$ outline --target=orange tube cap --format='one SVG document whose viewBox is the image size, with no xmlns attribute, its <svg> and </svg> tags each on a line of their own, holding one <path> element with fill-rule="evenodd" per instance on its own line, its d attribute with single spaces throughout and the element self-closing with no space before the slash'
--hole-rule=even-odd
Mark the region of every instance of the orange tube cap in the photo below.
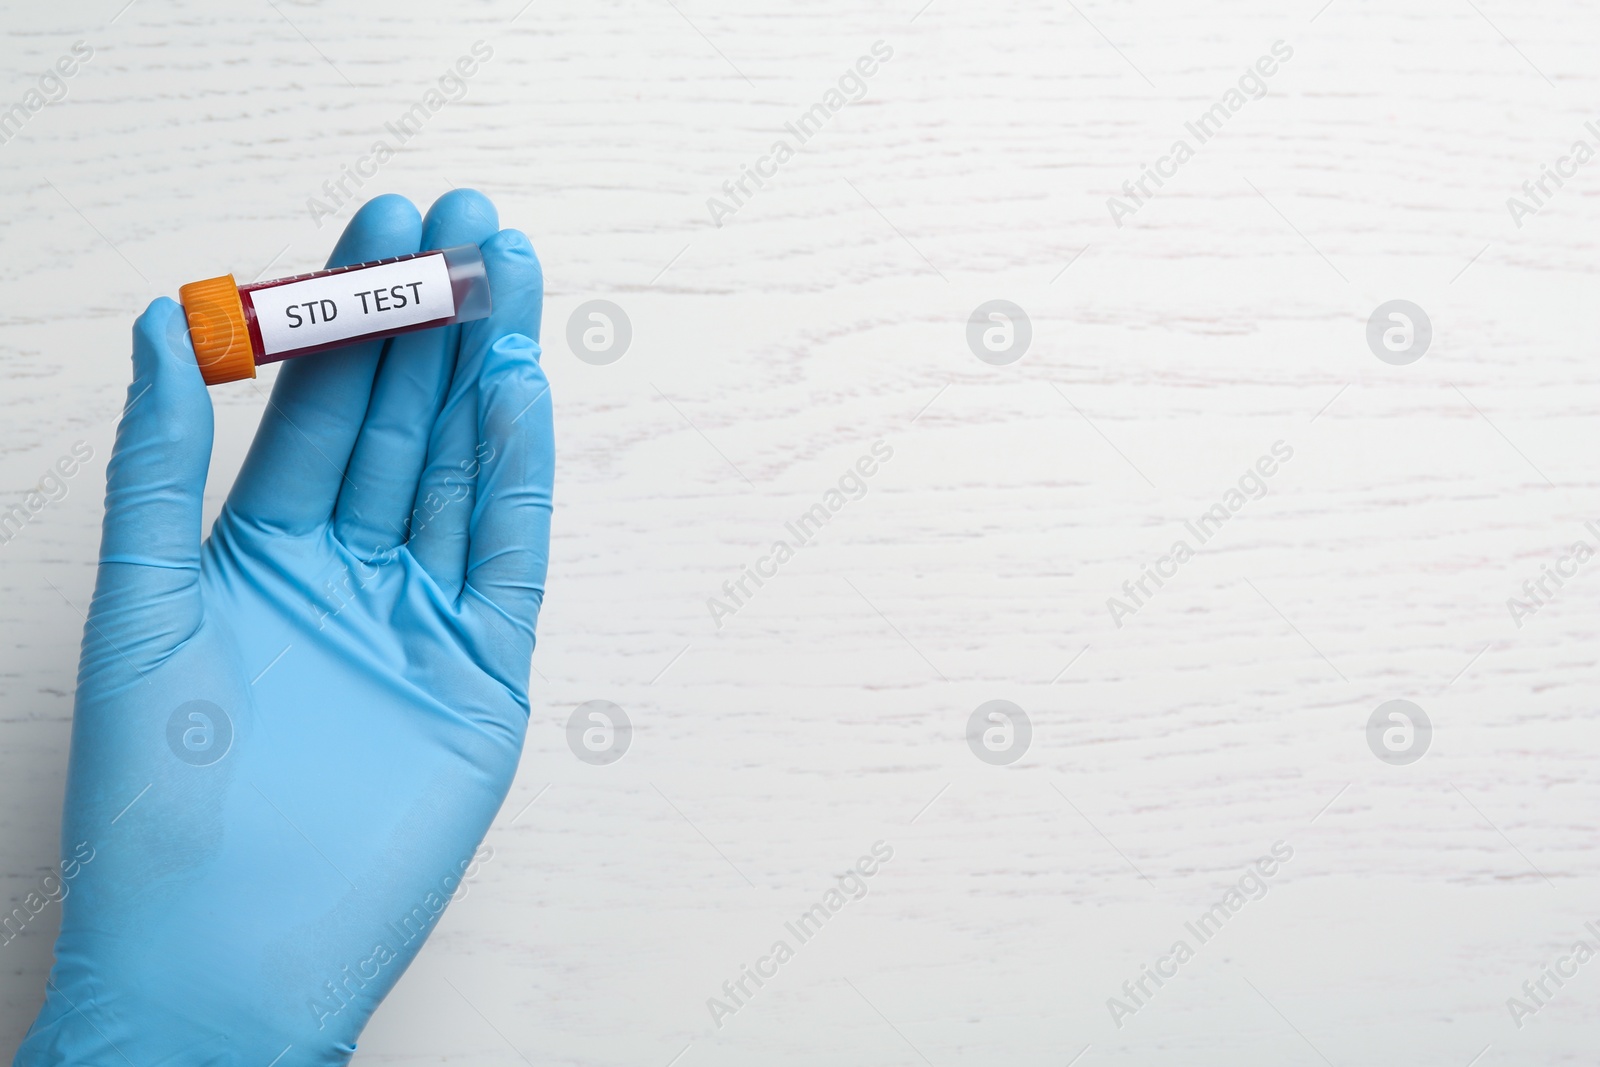
<svg viewBox="0 0 1600 1067">
<path fill-rule="evenodd" d="M 193 346 L 202 376 L 207 386 L 256 377 L 256 366 L 246 318 L 235 279 L 230 275 L 184 284 L 179 290 L 179 299 L 185 310 Z"/>
</svg>

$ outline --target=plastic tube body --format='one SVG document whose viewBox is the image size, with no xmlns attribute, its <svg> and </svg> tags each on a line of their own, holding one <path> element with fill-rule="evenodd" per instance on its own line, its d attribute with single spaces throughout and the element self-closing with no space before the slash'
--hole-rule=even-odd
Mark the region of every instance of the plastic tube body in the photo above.
<svg viewBox="0 0 1600 1067">
<path fill-rule="evenodd" d="M 359 342 L 486 317 L 492 307 L 481 251 L 474 244 L 251 284 L 239 288 L 258 366 Z"/>
<path fill-rule="evenodd" d="M 229 276 L 193 283 L 180 289 L 200 367 L 209 385 L 254 376 L 255 367 L 364 341 L 485 318 L 492 311 L 492 300 L 481 250 L 475 245 L 464 245 L 239 286 Z"/>
</svg>

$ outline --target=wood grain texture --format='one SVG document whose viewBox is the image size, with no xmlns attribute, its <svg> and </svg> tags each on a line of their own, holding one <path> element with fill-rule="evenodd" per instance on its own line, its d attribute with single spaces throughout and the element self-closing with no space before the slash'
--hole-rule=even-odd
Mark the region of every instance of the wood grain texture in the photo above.
<svg viewBox="0 0 1600 1067">
<path fill-rule="evenodd" d="M 9 507 L 80 439 L 96 458 L 0 552 L 0 902 L 11 908 L 54 859 L 81 615 L 92 585 L 104 469 L 127 376 L 128 326 L 146 301 L 207 273 L 283 275 L 319 266 L 351 206 L 319 227 L 306 206 L 479 39 L 494 56 L 358 195 L 480 187 L 535 241 L 550 281 L 543 341 L 559 417 L 558 512 L 526 753 L 482 875 L 375 1018 L 356 1063 L 747 1064 L 1574 1064 L 1591 1062 L 1600 963 L 1583 969 L 1519 1030 L 1505 1004 L 1595 921 L 1600 562 L 1518 629 L 1505 604 L 1600 516 L 1594 434 L 1600 163 L 1589 164 L 1518 228 L 1505 203 L 1600 119 L 1600 6 L 1589 2 L 1132 2 L 732 3 L 692 0 L 233 5 L 6 5 L 4 105 L 80 38 L 96 55 L 0 152 L 0 507 Z M 895 848 L 881 875 L 720 1029 L 705 1004 L 878 839 Z M 1137 615 L 1116 628 L 1105 604 L 1280 439 L 1295 456 Z M 1115 1027 L 1106 1004 L 1279 839 L 1295 858 L 1133 1017 Z M 719 629 L 706 605 L 879 439 L 894 450 L 868 487 Z M 706 205 L 880 39 L 895 52 L 850 104 L 719 228 Z M 1294 56 L 1120 228 L 1106 204 L 1281 39 Z M 15 1047 L 41 999 L 54 913 L 0 950 L 0 1047 Z M 600 697 L 625 707 L 637 734 L 620 763 L 592 768 L 568 751 L 564 726 L 575 705 Z M 1366 749 L 1367 716 L 1395 696 L 1421 703 L 1437 728 L 1426 759 L 1390 768 Z M 1391 368 L 1366 349 L 1367 316 L 1393 297 L 1425 307 L 1436 334 L 1424 360 Z M 963 740 L 971 710 L 1000 697 L 1027 709 L 1034 741 L 1014 766 L 983 765 Z M 610 367 L 582 363 L 566 344 L 568 316 L 592 298 L 615 300 L 632 320 L 633 347 Z M 1034 342 L 1020 363 L 992 368 L 967 350 L 967 316 L 996 297 L 1027 310 Z M 248 386 L 220 389 L 212 510 L 233 477 L 264 401 Z"/>
</svg>

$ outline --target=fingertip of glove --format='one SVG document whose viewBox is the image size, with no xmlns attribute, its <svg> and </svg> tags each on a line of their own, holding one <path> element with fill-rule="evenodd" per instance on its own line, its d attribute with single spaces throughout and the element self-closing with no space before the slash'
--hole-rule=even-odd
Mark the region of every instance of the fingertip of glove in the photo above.
<svg viewBox="0 0 1600 1067">
<path fill-rule="evenodd" d="M 350 227 L 361 225 L 375 227 L 398 224 L 407 225 L 413 222 L 420 226 L 421 214 L 410 199 L 398 193 L 385 193 L 375 196 L 361 205 L 352 217 Z"/>
<path fill-rule="evenodd" d="M 171 320 L 174 316 L 182 318 L 183 312 L 182 305 L 168 296 L 160 296 L 153 300 L 135 321 L 134 328 L 135 340 L 154 341 L 164 339 Z"/>
<path fill-rule="evenodd" d="M 514 281 L 519 285 L 537 284 L 542 285 L 542 266 L 530 240 L 524 233 L 515 229 L 501 229 L 483 243 L 482 248 L 485 258 L 493 262 L 502 271 L 514 271 L 517 276 Z"/>
<path fill-rule="evenodd" d="M 155 299 L 138 318 L 133 326 L 132 378 L 123 414 L 125 423 L 131 416 L 141 428 L 159 425 L 169 446 L 185 444 L 210 447 L 212 411 L 209 393 L 197 365 L 184 307 L 167 296 Z"/>
<path fill-rule="evenodd" d="M 432 232 L 439 229 L 464 228 L 493 232 L 498 229 L 498 211 L 490 198 L 478 190 L 470 188 L 457 188 L 440 196 L 429 209 L 424 225 L 425 230 Z"/>
<path fill-rule="evenodd" d="M 421 238 L 422 218 L 414 204 L 407 197 L 387 192 L 369 200 L 357 210 L 341 236 L 328 260 L 330 268 L 416 251 Z"/>
<path fill-rule="evenodd" d="M 133 324 L 133 358 L 137 378 L 158 366 L 160 357 L 167 357 L 180 364 L 195 365 L 195 358 L 186 315 L 182 306 L 176 300 L 163 296 L 152 301 Z"/>
</svg>

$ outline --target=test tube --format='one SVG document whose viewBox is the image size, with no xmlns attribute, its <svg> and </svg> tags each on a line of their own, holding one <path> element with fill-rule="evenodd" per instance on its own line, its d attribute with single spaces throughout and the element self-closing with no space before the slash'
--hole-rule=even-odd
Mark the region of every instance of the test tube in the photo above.
<svg viewBox="0 0 1600 1067">
<path fill-rule="evenodd" d="M 359 342 L 484 318 L 490 314 L 492 303 L 485 263 L 477 244 L 439 249 L 240 286 L 231 274 L 182 285 L 179 292 L 202 377 L 210 385 L 256 377 L 256 367 Z"/>
</svg>

